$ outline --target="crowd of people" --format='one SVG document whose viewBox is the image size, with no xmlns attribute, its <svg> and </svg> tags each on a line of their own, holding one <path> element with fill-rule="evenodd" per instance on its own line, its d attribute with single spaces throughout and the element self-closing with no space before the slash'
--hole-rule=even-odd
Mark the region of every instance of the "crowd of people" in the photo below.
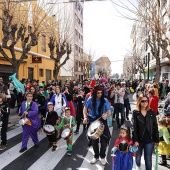
<svg viewBox="0 0 170 170">
<path fill-rule="evenodd" d="M 83 81 L 65 81 L 63 84 L 62 81 L 56 81 L 40 82 L 36 80 L 22 79 L 21 83 L 25 86 L 25 93 L 17 91 L 13 82 L 11 81 L 7 84 L 3 83 L 3 79 L 0 77 L 0 100 L 1 136 L 1 141 L 0 150 L 5 150 L 7 143 L 7 138 L 6 134 L 8 125 L 8 120 L 11 108 L 19 107 L 17 111 L 20 125 L 23 127 L 22 144 L 20 152 L 25 152 L 27 149 L 27 143 L 30 135 L 32 139 L 35 148 L 39 147 L 39 142 L 37 132 L 41 132 L 43 129 L 47 136 L 49 142 L 49 146 L 52 146 L 52 151 L 55 151 L 57 147 L 57 138 L 63 137 L 66 141 L 67 147 L 67 155 L 72 155 L 72 146 L 73 134 L 78 135 L 81 123 L 83 123 L 83 132 L 87 132 L 89 138 L 89 142 L 88 146 L 92 146 L 94 151 L 94 156 L 90 163 L 95 164 L 99 159 L 102 165 L 106 165 L 106 149 L 109 144 L 111 137 L 109 127 L 113 126 L 113 122 L 116 122 L 117 128 L 120 129 L 120 135 L 116 140 L 112 150 L 113 162 L 112 170 L 132 169 L 133 165 L 133 157 L 135 154 L 137 169 L 141 169 L 141 160 L 142 152 L 144 149 L 145 165 L 146 170 L 152 170 L 152 153 L 154 149 L 154 145 L 158 147 L 158 151 L 162 158 L 159 164 L 164 166 L 168 165 L 166 159 L 170 152 L 169 130 L 170 122 L 170 92 L 169 81 L 164 77 L 160 83 L 150 82 L 146 82 L 142 80 L 127 81 L 123 80 L 112 81 L 103 77 L 98 80 L 93 80 L 87 79 Z M 126 120 L 129 121 L 129 113 L 132 112 L 129 97 L 132 92 L 136 102 L 137 100 L 136 108 L 132 113 L 133 134 L 130 133 L 130 128 L 126 125 Z M 165 106 L 159 106 L 159 100 L 165 101 Z M 159 113 L 159 107 L 163 107 L 163 113 Z M 76 130 L 72 131 L 74 126 L 76 126 Z"/>
</svg>

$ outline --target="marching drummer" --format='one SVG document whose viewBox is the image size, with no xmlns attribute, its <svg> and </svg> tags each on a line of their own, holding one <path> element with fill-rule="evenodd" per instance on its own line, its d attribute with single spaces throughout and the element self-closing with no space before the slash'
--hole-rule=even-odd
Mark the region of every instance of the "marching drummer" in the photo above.
<svg viewBox="0 0 170 170">
<path fill-rule="evenodd" d="M 67 155 L 70 156 L 72 155 L 72 149 L 73 133 L 73 128 L 75 125 L 75 119 L 72 115 L 71 117 L 71 111 L 69 107 L 66 107 L 65 110 L 65 117 L 63 117 L 60 123 L 57 127 L 58 130 L 60 130 L 63 126 L 65 130 L 66 128 L 70 129 L 70 133 L 68 134 L 66 134 L 66 138 L 65 138 L 67 146 Z M 65 131 L 61 132 L 63 133 Z M 61 135 L 62 137 L 62 133 Z"/>
<path fill-rule="evenodd" d="M 22 126 L 23 130 L 22 139 L 22 146 L 19 152 L 21 153 L 27 150 L 27 145 L 29 137 L 30 135 L 34 144 L 34 148 L 38 148 L 39 146 L 39 142 L 37 132 L 41 125 L 40 120 L 38 114 L 38 106 L 35 101 L 34 103 L 32 100 L 33 98 L 33 94 L 30 92 L 29 91 L 26 95 L 26 101 L 22 102 L 19 112 L 20 119 L 28 118 L 27 119 L 27 120 Z"/>
<path fill-rule="evenodd" d="M 48 133 L 48 128 L 47 131 L 47 137 L 49 142 L 49 146 L 52 146 L 52 151 L 55 151 L 57 147 L 57 129 L 55 128 L 57 124 L 58 118 L 58 116 L 57 111 L 56 113 L 53 109 L 54 107 L 52 102 L 48 102 L 47 104 L 48 112 L 46 112 L 45 123 L 43 124 L 50 125 L 51 125 L 53 129 L 52 133 L 51 130 L 50 131 L 51 133 Z M 44 130 L 46 130 L 45 128 Z"/>
<path fill-rule="evenodd" d="M 105 98 L 104 97 L 103 86 L 101 85 L 95 85 L 94 88 L 92 95 L 87 101 L 84 107 L 83 112 L 84 119 L 82 123 L 87 124 L 88 121 L 86 120 L 89 118 L 89 122 L 92 126 L 96 120 L 100 120 L 104 125 L 104 129 L 103 134 L 97 139 L 92 139 L 92 146 L 95 154 L 93 158 L 90 163 L 93 164 L 95 164 L 99 159 L 99 155 L 101 159 L 100 160 L 102 165 L 105 165 L 106 163 L 106 158 L 105 160 L 106 153 L 106 149 L 110 139 L 111 138 L 109 129 L 107 123 L 107 117 L 111 116 L 110 105 L 107 99 Z M 99 139 L 100 137 L 100 144 L 101 142 L 100 149 L 99 150 Z M 90 132 L 93 134 L 93 133 L 95 134 L 94 132 Z M 88 114 L 88 118 L 87 117 Z"/>
</svg>

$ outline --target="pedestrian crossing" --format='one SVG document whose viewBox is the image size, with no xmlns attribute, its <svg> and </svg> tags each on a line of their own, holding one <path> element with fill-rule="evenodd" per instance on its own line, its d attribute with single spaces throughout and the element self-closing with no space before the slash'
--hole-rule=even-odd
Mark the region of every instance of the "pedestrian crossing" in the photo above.
<svg viewBox="0 0 170 170">
<path fill-rule="evenodd" d="M 40 140 L 39 146 L 40 144 L 39 148 L 35 149 L 32 141 L 30 137 L 28 143 L 27 148 L 29 149 L 23 153 L 19 153 L 20 147 L 21 149 L 22 133 L 22 127 L 18 127 L 7 132 L 8 144 L 6 149 L 2 151 L 0 151 L 0 169 L 3 170 L 7 170 L 5 169 L 11 170 L 15 169 L 20 170 L 20 169 L 25 170 L 23 169 L 33 170 L 37 169 L 46 170 L 58 169 L 65 170 L 70 168 L 76 170 L 76 169 L 83 170 L 104 170 L 104 166 L 102 166 L 99 161 L 97 164 L 93 165 L 90 164 L 90 161 L 93 157 L 93 151 L 92 147 L 88 148 L 87 144 L 88 144 L 87 138 L 85 133 L 83 133 L 83 128 L 81 125 L 80 129 L 79 134 L 74 135 L 73 146 L 73 152 L 72 156 L 67 156 L 66 144 L 65 140 L 61 138 L 58 142 L 58 146 L 55 152 L 52 152 L 48 145 L 48 141 L 45 133 L 39 134 L 38 133 L 39 142 Z M 111 134 L 113 129 L 114 128 L 110 128 Z"/>
<path fill-rule="evenodd" d="M 38 135 L 39 140 L 40 144 L 39 148 L 35 149 L 31 138 L 29 139 L 27 147 L 29 149 L 23 153 L 18 153 L 21 147 L 22 135 L 22 127 L 18 127 L 7 132 L 8 144 L 6 149 L 0 152 L 0 169 L 3 170 L 15 170 L 13 169 L 22 170 L 59 170 L 57 169 L 66 170 L 111 170 L 112 164 L 112 157 L 110 156 L 110 152 L 116 138 L 118 134 L 119 130 L 114 127 L 110 127 L 110 131 L 112 135 L 111 141 L 106 153 L 107 164 L 104 167 L 99 161 L 95 164 L 90 164 L 90 162 L 93 157 L 93 151 L 92 147 L 87 146 L 88 142 L 87 140 L 86 133 L 83 133 L 83 128 L 81 125 L 80 129 L 79 134 L 74 135 L 73 146 L 73 152 L 72 156 L 67 156 L 66 144 L 65 140 L 61 138 L 58 142 L 58 146 L 55 152 L 52 152 L 50 147 L 48 145 L 48 140 L 45 133 L 39 134 Z M 142 156 L 142 164 L 141 166 L 143 170 L 145 169 L 145 164 Z M 133 170 L 137 168 L 134 160 Z M 155 157 L 153 157 L 153 166 L 155 161 Z"/>
</svg>

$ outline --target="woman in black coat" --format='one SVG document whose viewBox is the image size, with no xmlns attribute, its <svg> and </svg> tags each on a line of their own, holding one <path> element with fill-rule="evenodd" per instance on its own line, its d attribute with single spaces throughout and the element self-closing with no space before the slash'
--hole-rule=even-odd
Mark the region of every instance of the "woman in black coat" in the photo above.
<svg viewBox="0 0 170 170">
<path fill-rule="evenodd" d="M 133 127 L 134 131 L 133 133 L 133 137 L 135 144 L 136 147 L 138 147 L 138 149 L 136 157 L 136 164 L 138 169 L 140 169 L 142 152 L 144 149 L 145 168 L 147 170 L 152 170 L 152 153 L 154 148 L 154 144 L 158 144 L 159 141 L 158 128 L 156 117 L 153 110 L 149 108 L 149 99 L 147 96 L 141 95 L 140 95 L 137 101 L 137 107 L 136 105 L 137 110 L 134 110 L 133 113 Z"/>
</svg>

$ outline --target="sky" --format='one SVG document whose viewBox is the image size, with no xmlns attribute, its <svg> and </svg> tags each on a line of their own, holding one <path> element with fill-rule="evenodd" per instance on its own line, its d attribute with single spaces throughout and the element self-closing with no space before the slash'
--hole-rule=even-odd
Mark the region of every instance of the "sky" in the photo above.
<svg viewBox="0 0 170 170">
<path fill-rule="evenodd" d="M 110 62 L 113 64 L 111 64 L 112 74 L 117 73 L 121 74 L 123 71 L 123 61 L 117 61 L 118 60 L 123 60 L 125 55 L 130 53 L 128 52 L 132 50 L 132 39 L 130 38 L 133 22 L 127 19 L 122 18 L 118 12 L 115 9 L 111 1 L 96 1 L 94 2 L 85 2 L 84 5 L 84 20 L 83 18 L 84 26 L 84 49 L 87 54 L 88 54 L 90 50 L 94 56 L 93 60 L 95 61 L 97 59 L 104 55 L 108 56 L 110 60 L 111 61 L 116 61 L 118 62 Z M 124 3 L 128 0 L 123 0 Z M 121 9 L 119 8 L 119 10 L 123 10 Z"/>
</svg>

